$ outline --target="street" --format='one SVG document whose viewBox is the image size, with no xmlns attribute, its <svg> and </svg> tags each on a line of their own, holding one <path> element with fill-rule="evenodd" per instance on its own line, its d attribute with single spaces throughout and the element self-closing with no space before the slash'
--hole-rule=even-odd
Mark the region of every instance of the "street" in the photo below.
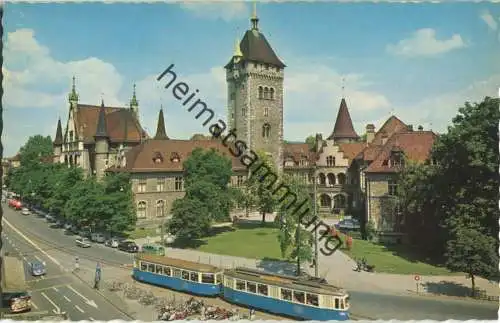
<svg viewBox="0 0 500 323">
<path fill-rule="evenodd" d="M 66 312 L 71 320 L 110 320 L 117 319 L 130 320 L 130 318 L 112 305 L 99 294 L 94 291 L 89 285 L 81 281 L 71 273 L 71 267 L 66 263 L 61 266 L 55 263 L 51 258 L 60 263 L 60 257 L 54 257 L 46 250 L 51 250 L 45 245 L 35 242 L 35 237 L 29 240 L 37 245 L 42 251 L 28 242 L 17 232 L 4 222 L 2 237 L 4 243 L 2 252 L 16 253 L 21 255 L 25 263 L 25 272 L 28 285 L 32 293 L 34 311 Z M 42 261 L 46 263 L 47 274 L 43 277 L 33 277 L 29 271 L 28 263 L 35 260 Z"/>
<path fill-rule="evenodd" d="M 115 319 L 129 319 L 99 294 L 89 287 L 90 281 L 86 285 L 69 272 L 74 266 L 74 257 L 78 255 L 82 264 L 87 264 L 91 271 L 97 261 L 103 261 L 103 280 L 107 277 L 106 270 L 124 264 L 130 264 L 133 256 L 114 249 L 93 243 L 91 248 L 84 249 L 76 247 L 74 242 L 75 236 L 65 235 L 62 229 L 52 229 L 45 220 L 32 215 L 25 216 L 4 206 L 4 242 L 5 249 L 10 251 L 14 248 L 18 248 L 28 262 L 33 259 L 41 259 L 47 263 L 48 274 L 46 278 L 36 279 L 29 277 L 32 288 L 36 306 L 51 311 L 60 307 L 61 311 L 67 311 L 73 320 L 84 319 L 106 320 Z M 457 300 L 446 298 L 409 296 L 353 291 L 349 291 L 351 298 L 351 311 L 353 315 L 362 318 L 382 319 L 417 320 L 430 319 L 437 320 L 458 319 L 456 320 L 479 319 L 497 319 L 498 305 L 492 302 L 484 302 L 465 300 Z M 38 250 L 23 238 L 21 234 L 36 243 L 44 252 Z M 93 306 L 92 301 L 96 302 L 97 308 Z"/>
</svg>

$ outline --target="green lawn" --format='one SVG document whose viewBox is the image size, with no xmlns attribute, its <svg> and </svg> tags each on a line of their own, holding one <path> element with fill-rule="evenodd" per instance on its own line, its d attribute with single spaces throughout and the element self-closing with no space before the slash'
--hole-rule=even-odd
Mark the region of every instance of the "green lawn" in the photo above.
<svg viewBox="0 0 500 323">
<path fill-rule="evenodd" d="M 175 243 L 174 247 L 179 247 L 190 248 L 205 252 L 219 254 L 249 258 L 261 259 L 265 258 L 282 259 L 277 238 L 278 230 L 273 223 L 267 223 L 264 227 L 259 223 L 241 223 L 234 228 L 228 227 L 218 228 L 214 228 L 214 233 L 212 236 L 195 241 Z"/>
<path fill-rule="evenodd" d="M 407 274 L 412 275 L 416 274 L 423 275 L 456 275 L 459 273 L 452 273 L 445 268 L 424 262 L 420 257 L 413 252 L 409 251 L 404 245 L 396 245 L 386 247 L 382 245 L 363 240 L 353 239 L 352 249 L 350 251 L 343 249 L 342 251 L 354 259 L 366 258 L 368 264 L 375 265 L 375 271 L 398 274 Z"/>
</svg>

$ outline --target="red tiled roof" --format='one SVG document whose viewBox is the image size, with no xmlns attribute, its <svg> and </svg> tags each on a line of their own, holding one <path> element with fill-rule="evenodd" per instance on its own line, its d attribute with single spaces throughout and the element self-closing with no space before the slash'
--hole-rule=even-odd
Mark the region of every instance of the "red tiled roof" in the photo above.
<svg viewBox="0 0 500 323">
<path fill-rule="evenodd" d="M 106 124 L 110 141 L 113 142 L 141 142 L 141 135 L 145 134 L 138 121 L 134 116 L 132 111 L 126 108 L 114 107 L 105 107 L 106 120 Z M 79 104 L 78 103 L 76 121 L 77 119 L 76 130 L 79 137 L 80 135 L 79 131 L 83 130 L 84 143 L 93 143 L 97 127 L 100 106 Z"/>
<path fill-rule="evenodd" d="M 349 161 L 350 164 L 354 158 L 361 152 L 364 150 L 367 145 L 366 143 L 362 142 L 355 142 L 353 143 L 340 143 L 339 145 L 340 151 L 342 151 L 345 159 L 346 157 Z"/>
<path fill-rule="evenodd" d="M 200 148 L 207 149 L 214 148 L 223 155 L 231 158 L 232 162 L 233 170 L 241 170 L 245 169 L 239 158 L 233 157 L 230 153 L 229 149 L 222 144 L 219 140 L 161 140 L 149 139 L 128 151 L 125 155 L 126 161 L 126 166 L 121 169 L 132 172 L 154 172 L 183 171 L 183 163 L 191 154 L 195 148 Z M 162 163 L 154 163 L 157 157 L 162 159 Z M 180 158 L 178 162 L 174 161 L 174 157 Z M 116 171 L 120 169 L 111 169 Z"/>
<path fill-rule="evenodd" d="M 310 167 L 311 164 L 315 162 L 317 158 L 317 154 L 313 151 L 312 151 L 307 143 L 284 143 L 284 156 L 285 162 L 289 157 L 294 161 L 296 165 L 292 167 L 299 167 L 299 161 L 304 157 L 309 163 L 309 165 L 303 167 Z M 286 166 L 289 167 L 291 166 Z"/>
<path fill-rule="evenodd" d="M 397 149 L 401 150 L 407 159 L 418 162 L 424 162 L 429 158 L 433 143 L 437 137 L 437 135 L 430 131 L 415 131 L 411 132 L 402 132 L 394 134 L 383 147 L 378 155 L 366 170 L 367 173 L 377 173 L 398 172 L 400 168 L 390 167 L 390 163 L 383 163 L 390 158 L 391 152 Z"/>
<path fill-rule="evenodd" d="M 360 137 L 357 134 L 354 129 L 352 121 L 346 102 L 344 98 L 342 98 L 338 112 L 333 132 L 326 140 L 339 139 L 345 139 L 347 138 L 352 139 L 356 139 Z"/>
</svg>

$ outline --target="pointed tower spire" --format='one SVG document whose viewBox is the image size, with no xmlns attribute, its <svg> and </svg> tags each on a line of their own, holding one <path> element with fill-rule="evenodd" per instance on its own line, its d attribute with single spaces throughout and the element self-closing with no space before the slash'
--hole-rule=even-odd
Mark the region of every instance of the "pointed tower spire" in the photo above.
<svg viewBox="0 0 500 323">
<path fill-rule="evenodd" d="M 257 30 L 258 32 L 258 23 L 259 19 L 257 15 L 257 5 L 255 0 L 253 3 L 253 13 L 251 17 L 252 30 Z"/>
<path fill-rule="evenodd" d="M 79 98 L 79 97 L 76 91 L 76 80 L 75 76 L 73 76 L 72 81 L 72 90 L 68 96 L 69 102 L 78 102 Z"/>
<path fill-rule="evenodd" d="M 93 136 L 97 139 L 98 138 L 108 138 L 107 126 L 106 121 L 106 116 L 104 102 L 102 98 L 101 105 L 101 106 L 99 110 L 98 121 L 95 135 Z"/>
<path fill-rule="evenodd" d="M 61 119 L 59 118 L 58 120 L 56 134 L 53 144 L 56 146 L 62 145 L 63 143 L 62 128 L 61 123 Z"/>
<path fill-rule="evenodd" d="M 131 100 L 130 101 L 130 105 L 131 107 L 138 106 L 138 101 L 136 97 L 136 85 L 134 82 L 133 87 L 133 95 Z"/>
<path fill-rule="evenodd" d="M 235 57 L 239 57 L 239 58 L 243 57 L 242 51 L 241 50 L 239 38 L 237 36 L 235 43 L 235 47 L 233 56 Z"/>
<path fill-rule="evenodd" d="M 166 133 L 165 123 L 164 118 L 163 110 L 162 106 L 161 106 L 158 117 L 156 134 L 155 135 L 154 139 L 157 140 L 164 140 L 169 139 Z"/>
<path fill-rule="evenodd" d="M 347 140 L 357 140 L 359 137 L 355 131 L 352 122 L 345 99 L 342 98 L 337 116 L 336 122 L 332 134 L 326 139 L 331 140 L 336 140 L 340 141 Z"/>
</svg>

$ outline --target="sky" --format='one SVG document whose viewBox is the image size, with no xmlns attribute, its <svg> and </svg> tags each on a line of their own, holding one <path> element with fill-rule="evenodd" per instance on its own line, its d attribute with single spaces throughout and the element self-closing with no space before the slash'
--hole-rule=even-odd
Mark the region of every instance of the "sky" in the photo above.
<svg viewBox="0 0 500 323">
<path fill-rule="evenodd" d="M 325 138 L 332 132 L 342 95 L 346 99 L 355 128 L 361 136 L 367 123 L 374 123 L 377 130 L 392 113 L 406 123 L 443 133 L 465 101 L 479 102 L 486 96 L 497 97 L 500 84 L 500 5 L 493 3 L 377 3 L 295 2 L 281 3 L 259 2 L 257 6 L 260 28 L 277 54 L 286 63 L 284 87 L 284 138 L 290 141 L 303 141 L 311 134 L 322 133 Z M 4 156 L 13 156 L 31 135 L 39 134 L 55 136 L 57 121 L 60 117 L 65 126 L 69 108 L 68 95 L 74 75 L 81 103 L 99 105 L 102 98 L 106 105 L 127 106 L 136 83 L 141 122 L 150 135 L 154 135 L 159 107 L 164 109 L 167 132 L 170 138 L 189 139 L 194 133 L 209 133 L 155 78 L 172 63 L 179 78 L 199 90 L 198 98 L 202 99 L 226 121 L 226 87 L 224 66 L 232 56 L 235 42 L 249 28 L 252 3 L 234 1 L 222 3 L 180 2 L 174 3 L 66 3 L 32 4 L 6 3 L 4 15 L 4 131 L 3 136 Z"/>
</svg>

